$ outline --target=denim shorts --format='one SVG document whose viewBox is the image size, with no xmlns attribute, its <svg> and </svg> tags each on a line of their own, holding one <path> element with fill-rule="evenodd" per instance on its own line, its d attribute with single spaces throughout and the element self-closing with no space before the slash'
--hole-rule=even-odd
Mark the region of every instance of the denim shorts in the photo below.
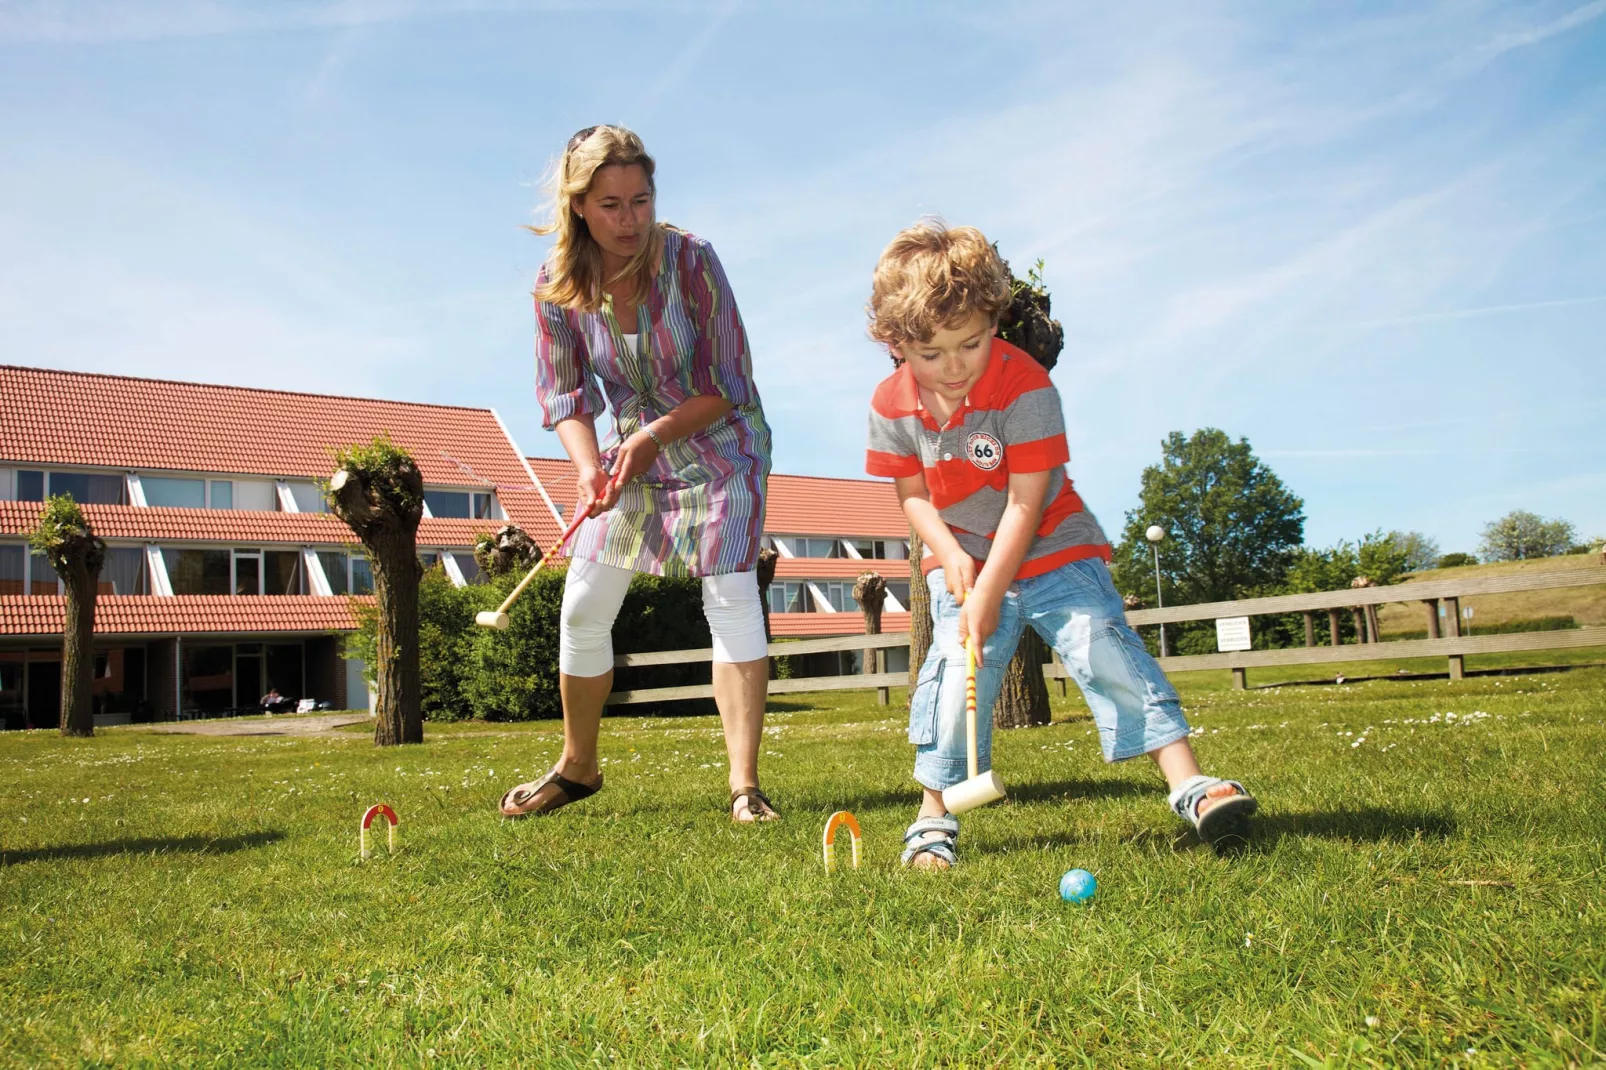
<svg viewBox="0 0 1606 1070">
<path fill-rule="evenodd" d="M 1056 651 L 1090 707 L 1106 761 L 1119 761 L 1147 753 L 1190 735 L 1177 693 L 1126 621 L 1123 604 L 1103 561 L 1093 558 L 1068 563 L 1048 573 L 1013 583 L 1002 601 L 998 629 L 986 640 L 977 679 L 979 769 L 990 769 L 991 712 L 1002 686 L 1004 672 L 1028 624 Z M 927 576 L 934 622 L 933 644 L 921 668 L 911 702 L 909 739 L 917 748 L 915 779 L 927 788 L 942 790 L 967 778 L 965 715 L 966 654 L 958 630 L 959 605 L 946 588 L 943 570 L 936 569 Z"/>
</svg>

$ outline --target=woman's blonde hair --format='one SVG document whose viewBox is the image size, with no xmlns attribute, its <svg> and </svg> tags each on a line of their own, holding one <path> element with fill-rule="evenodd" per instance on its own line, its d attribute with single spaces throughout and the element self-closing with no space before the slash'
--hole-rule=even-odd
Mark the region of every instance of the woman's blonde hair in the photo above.
<svg viewBox="0 0 1606 1070">
<path fill-rule="evenodd" d="M 1011 301 L 1010 275 L 1001 257 L 980 231 L 972 227 L 948 227 L 941 219 L 928 218 L 900 232 L 884 250 L 875 269 L 872 294 L 867 310 L 870 337 L 890 348 L 930 340 L 938 329 L 959 326 L 979 310 L 995 323 Z"/>
<path fill-rule="evenodd" d="M 549 183 L 553 215 L 550 223 L 527 228 L 539 235 L 557 234 L 545 266 L 545 278 L 533 292 L 536 300 L 586 312 L 596 312 L 602 305 L 603 285 L 622 279 L 632 279 L 638 300 L 647 293 L 660 264 L 663 246 L 662 230 L 654 221 L 641 248 L 615 276 L 604 280 L 602 252 L 584 220 L 575 211 L 575 205 L 590 191 L 597 170 L 608 165 L 639 165 L 644 169 L 650 189 L 655 193 L 655 164 L 638 135 L 624 127 L 601 125 L 581 129 L 570 139 Z"/>
</svg>

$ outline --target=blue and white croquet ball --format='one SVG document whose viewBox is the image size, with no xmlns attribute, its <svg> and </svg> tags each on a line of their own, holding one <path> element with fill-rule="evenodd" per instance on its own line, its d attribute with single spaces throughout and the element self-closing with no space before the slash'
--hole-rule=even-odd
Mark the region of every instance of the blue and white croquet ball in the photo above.
<svg viewBox="0 0 1606 1070">
<path fill-rule="evenodd" d="M 1074 903 L 1086 903 L 1094 897 L 1097 889 L 1097 882 L 1093 874 L 1084 869 L 1076 868 L 1068 871 L 1062 876 L 1059 886 L 1059 891 L 1063 900 Z"/>
</svg>

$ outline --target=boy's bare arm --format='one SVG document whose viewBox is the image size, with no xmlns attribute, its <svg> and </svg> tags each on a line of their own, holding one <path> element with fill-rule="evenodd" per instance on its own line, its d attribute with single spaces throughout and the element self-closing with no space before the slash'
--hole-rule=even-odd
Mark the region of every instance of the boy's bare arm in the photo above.
<svg viewBox="0 0 1606 1070">
<path fill-rule="evenodd" d="M 1008 499 L 994 536 L 993 543 L 970 597 L 960 611 L 960 631 L 971 639 L 976 650 L 978 663 L 982 661 L 981 648 L 984 641 L 997 627 L 1000 604 L 1033 541 L 1044 510 L 1044 501 L 1052 476 L 1051 470 L 1021 474 L 1011 473 L 1008 482 Z"/>
<path fill-rule="evenodd" d="M 943 567 L 948 589 L 957 600 L 963 601 L 966 594 L 975 584 L 976 577 L 974 561 L 962 548 L 930 500 L 929 493 L 923 474 L 895 479 L 895 484 L 902 508 L 912 527 Z"/>
</svg>

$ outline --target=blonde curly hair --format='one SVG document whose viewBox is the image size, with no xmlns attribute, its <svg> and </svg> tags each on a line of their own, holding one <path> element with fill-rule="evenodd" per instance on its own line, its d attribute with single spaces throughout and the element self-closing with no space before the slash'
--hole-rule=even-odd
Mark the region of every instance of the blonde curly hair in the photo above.
<svg viewBox="0 0 1606 1070">
<path fill-rule="evenodd" d="M 884 250 L 875 269 L 872 293 L 867 309 L 870 336 L 890 349 L 929 340 L 940 328 L 958 326 L 979 311 L 995 323 L 1011 301 L 1011 277 L 997 249 L 974 227 L 949 227 L 939 218 L 928 218 L 900 232 Z"/>
</svg>

